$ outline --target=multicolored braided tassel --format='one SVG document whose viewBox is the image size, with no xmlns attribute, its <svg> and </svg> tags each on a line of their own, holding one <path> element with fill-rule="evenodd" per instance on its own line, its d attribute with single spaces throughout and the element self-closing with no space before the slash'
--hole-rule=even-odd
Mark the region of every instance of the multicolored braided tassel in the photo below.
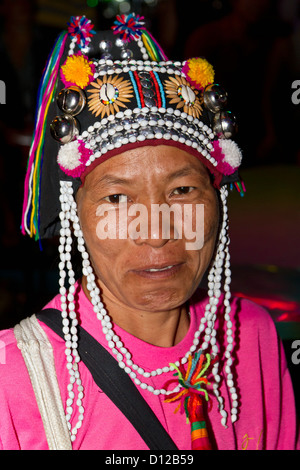
<svg viewBox="0 0 300 470">
<path fill-rule="evenodd" d="M 113 26 L 111 28 L 114 34 L 119 34 L 121 38 L 124 41 L 128 43 L 133 40 L 137 41 L 140 39 L 142 40 L 143 44 L 147 51 L 151 60 L 156 61 L 163 61 L 167 60 L 167 57 L 160 46 L 152 35 L 146 30 L 145 26 L 144 17 L 135 14 L 135 13 L 131 13 L 127 15 L 122 14 L 117 16 Z"/>
<path fill-rule="evenodd" d="M 182 388 L 179 392 L 175 392 L 167 396 L 164 402 L 169 403 L 180 400 L 179 404 L 175 410 L 175 414 L 180 408 L 181 413 L 185 412 L 187 420 L 191 425 L 191 432 L 192 450 L 211 450 L 211 446 L 208 435 L 203 410 L 203 398 L 209 402 L 208 392 L 204 387 L 210 384 L 205 374 L 211 364 L 211 356 L 208 354 L 205 355 L 198 352 L 193 356 L 189 356 L 186 371 L 183 365 L 178 367 L 174 364 L 170 364 L 178 371 L 173 375 L 178 377 L 178 379 L 173 379 L 164 384 L 167 388 L 170 384 L 178 381 Z"/>
</svg>

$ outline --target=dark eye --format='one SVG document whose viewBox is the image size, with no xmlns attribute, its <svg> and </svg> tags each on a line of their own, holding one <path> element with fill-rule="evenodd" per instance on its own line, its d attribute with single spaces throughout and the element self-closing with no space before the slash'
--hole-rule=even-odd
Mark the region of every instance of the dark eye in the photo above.
<svg viewBox="0 0 300 470">
<path fill-rule="evenodd" d="M 182 186 L 177 188 L 172 192 L 175 194 L 180 194 L 180 195 L 184 194 L 188 194 L 190 192 L 195 188 L 191 186 Z"/>
<path fill-rule="evenodd" d="M 104 198 L 107 201 L 111 203 L 116 204 L 123 203 L 127 201 L 127 196 L 123 194 L 115 194 L 108 196 Z"/>
</svg>

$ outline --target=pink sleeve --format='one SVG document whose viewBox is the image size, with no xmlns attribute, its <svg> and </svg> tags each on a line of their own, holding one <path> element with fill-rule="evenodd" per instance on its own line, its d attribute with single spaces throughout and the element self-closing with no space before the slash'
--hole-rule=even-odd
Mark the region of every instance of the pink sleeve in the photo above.
<svg viewBox="0 0 300 470">
<path fill-rule="evenodd" d="M 284 349 L 281 341 L 278 336 L 275 325 L 270 315 L 262 308 L 248 301 L 243 301 L 241 323 L 244 327 L 241 331 L 241 337 L 240 360 L 242 368 L 239 373 L 249 376 L 243 389 L 244 395 L 244 407 L 248 409 L 246 420 L 254 419 L 249 415 L 253 413 L 263 430 L 262 441 L 262 448 L 269 450 L 294 450 L 300 447 L 299 437 L 297 437 L 297 416 L 293 386 L 288 368 Z"/>
</svg>

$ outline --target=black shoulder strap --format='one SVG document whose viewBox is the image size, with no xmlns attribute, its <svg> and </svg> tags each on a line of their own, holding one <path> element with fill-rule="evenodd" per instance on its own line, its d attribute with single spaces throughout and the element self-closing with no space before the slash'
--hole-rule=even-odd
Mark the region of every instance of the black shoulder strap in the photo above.
<svg viewBox="0 0 300 470">
<path fill-rule="evenodd" d="M 82 327 L 78 326 L 78 332 L 79 342 L 78 349 L 81 359 L 90 371 L 95 382 L 101 389 L 116 405 L 133 425 L 148 446 L 150 450 L 178 450 L 175 444 L 158 419 L 152 410 L 145 401 L 130 378 L 119 366 L 117 362 L 105 348 L 100 344 L 86 331 Z M 45 309 L 36 315 L 38 319 L 47 325 L 57 334 L 61 337 L 63 337 L 61 316 L 59 310 L 53 309 Z"/>
</svg>

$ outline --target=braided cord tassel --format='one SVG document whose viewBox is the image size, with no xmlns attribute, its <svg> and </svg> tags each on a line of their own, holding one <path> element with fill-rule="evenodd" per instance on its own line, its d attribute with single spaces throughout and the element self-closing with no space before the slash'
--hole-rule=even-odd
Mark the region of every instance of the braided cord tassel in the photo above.
<svg viewBox="0 0 300 470">
<path fill-rule="evenodd" d="M 174 375 L 178 377 L 178 381 L 181 388 L 179 392 L 171 393 L 165 400 L 166 403 L 174 402 L 179 400 L 179 404 L 175 410 L 175 414 L 180 409 L 181 413 L 185 412 L 187 421 L 191 426 L 191 446 L 192 450 L 211 450 L 211 446 L 206 426 L 206 423 L 203 412 L 203 399 L 209 401 L 208 391 L 204 387 L 210 384 L 205 374 L 211 363 L 211 358 L 209 354 L 203 355 L 199 350 L 193 357 L 189 355 L 187 369 L 185 372 L 183 365 L 177 367 L 174 363 L 172 365 L 176 371 Z M 175 380 L 171 380 L 164 385 L 166 389 Z"/>
</svg>

